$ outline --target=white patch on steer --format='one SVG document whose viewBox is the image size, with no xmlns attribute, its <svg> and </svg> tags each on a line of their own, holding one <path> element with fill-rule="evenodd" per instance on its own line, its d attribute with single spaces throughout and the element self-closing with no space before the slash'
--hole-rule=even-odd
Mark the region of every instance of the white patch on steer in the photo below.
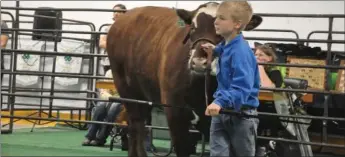
<svg viewBox="0 0 345 157">
<path fill-rule="evenodd" d="M 198 16 L 200 13 L 204 13 L 209 15 L 213 17 L 216 17 L 216 13 L 218 6 L 218 4 L 211 3 L 206 6 L 207 7 L 200 8 L 196 14 L 193 19 L 193 22 L 195 26 L 196 29 L 197 27 L 197 21 L 196 21 Z"/>
<path fill-rule="evenodd" d="M 192 112 L 195 118 L 190 122 L 195 125 L 196 125 L 199 120 L 199 116 L 193 111 Z"/>
<path fill-rule="evenodd" d="M 194 54 L 196 51 L 196 49 L 192 49 L 190 52 L 190 57 L 188 63 L 188 67 L 190 67 Z"/>
<path fill-rule="evenodd" d="M 211 75 L 215 76 L 217 73 L 217 69 L 218 59 L 220 58 L 216 57 L 215 57 L 211 64 Z"/>
</svg>

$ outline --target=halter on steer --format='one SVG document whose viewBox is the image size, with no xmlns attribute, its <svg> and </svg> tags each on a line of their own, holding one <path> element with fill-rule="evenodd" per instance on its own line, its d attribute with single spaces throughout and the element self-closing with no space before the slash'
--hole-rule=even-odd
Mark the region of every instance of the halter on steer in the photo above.
<svg viewBox="0 0 345 157">
<path fill-rule="evenodd" d="M 209 86 L 210 75 L 212 59 L 213 59 L 213 54 L 207 52 L 207 62 L 205 76 L 205 101 L 206 107 L 208 106 L 209 102 L 208 94 Z M 198 42 L 203 41 L 209 42 L 210 43 L 214 45 L 216 44 L 211 40 L 207 38 L 199 38 L 196 40 L 191 42 L 193 43 L 190 46 L 190 50 L 194 49 Z M 183 44 L 186 44 L 187 41 L 190 40 L 190 31 L 186 36 L 183 41 Z"/>
</svg>

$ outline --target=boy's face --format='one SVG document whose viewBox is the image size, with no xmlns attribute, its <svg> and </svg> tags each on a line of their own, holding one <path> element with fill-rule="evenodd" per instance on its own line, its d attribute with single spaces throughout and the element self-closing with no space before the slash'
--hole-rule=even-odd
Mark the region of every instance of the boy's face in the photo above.
<svg viewBox="0 0 345 157">
<path fill-rule="evenodd" d="M 241 23 L 238 21 L 234 21 L 230 13 L 226 11 L 226 9 L 219 7 L 216 14 L 216 19 L 214 23 L 216 31 L 217 34 L 223 36 L 225 39 L 234 33 L 238 32 L 239 28 L 240 30 Z"/>
</svg>

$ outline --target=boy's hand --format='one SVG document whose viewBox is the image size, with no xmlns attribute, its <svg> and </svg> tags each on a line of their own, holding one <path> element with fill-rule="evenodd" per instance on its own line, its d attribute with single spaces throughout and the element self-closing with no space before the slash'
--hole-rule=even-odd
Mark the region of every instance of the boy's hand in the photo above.
<svg viewBox="0 0 345 157">
<path fill-rule="evenodd" d="M 210 116 L 215 116 L 219 115 L 219 113 L 221 109 L 222 108 L 218 105 L 213 103 L 211 104 L 207 107 L 207 108 L 205 112 L 205 115 Z"/>
<path fill-rule="evenodd" d="M 212 54 L 213 52 L 213 50 L 215 47 L 216 46 L 210 43 L 204 43 L 206 44 L 202 44 L 201 46 L 205 52 L 209 53 L 207 54 Z"/>
<path fill-rule="evenodd" d="M 259 71 L 264 71 L 265 70 L 263 65 L 258 65 Z"/>
</svg>

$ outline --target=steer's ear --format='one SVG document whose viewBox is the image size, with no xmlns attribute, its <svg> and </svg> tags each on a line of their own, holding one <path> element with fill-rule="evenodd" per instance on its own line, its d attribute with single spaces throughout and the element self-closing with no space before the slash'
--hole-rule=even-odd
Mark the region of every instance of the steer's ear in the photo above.
<svg viewBox="0 0 345 157">
<path fill-rule="evenodd" d="M 257 15 L 253 15 L 250 21 L 247 26 L 246 25 L 245 31 L 250 31 L 254 29 L 259 26 L 262 22 L 263 21 L 262 17 Z"/>
<path fill-rule="evenodd" d="M 193 14 L 193 12 L 182 9 L 176 9 L 177 14 L 181 20 L 182 19 L 185 23 L 185 24 L 190 25 L 192 24 Z"/>
</svg>

